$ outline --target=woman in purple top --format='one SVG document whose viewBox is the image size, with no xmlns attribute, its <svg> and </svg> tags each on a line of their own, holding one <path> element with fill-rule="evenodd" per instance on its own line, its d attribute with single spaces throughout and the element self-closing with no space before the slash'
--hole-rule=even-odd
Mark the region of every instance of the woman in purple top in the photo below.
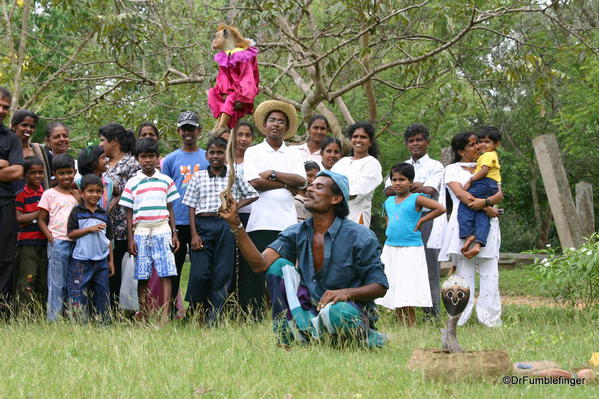
<svg viewBox="0 0 599 399">
<path fill-rule="evenodd" d="M 113 231 L 114 245 L 113 249 L 114 257 L 115 273 L 110 279 L 111 304 L 114 309 L 118 306 L 121 281 L 122 260 L 128 248 L 127 235 L 126 209 L 117 203 L 127 181 L 136 174 L 140 167 L 132 153 L 135 140 L 133 132 L 127 130 L 119 124 L 112 123 L 102 126 L 99 130 L 100 142 L 105 154 L 109 159 L 108 170 L 103 175 L 114 182 L 115 193 L 109 206 L 111 223 Z"/>
</svg>

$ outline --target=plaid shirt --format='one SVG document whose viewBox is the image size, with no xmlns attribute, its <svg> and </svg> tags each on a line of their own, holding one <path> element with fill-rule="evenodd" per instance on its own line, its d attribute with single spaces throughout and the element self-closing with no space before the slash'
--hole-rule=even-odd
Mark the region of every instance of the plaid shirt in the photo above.
<svg viewBox="0 0 599 399">
<path fill-rule="evenodd" d="M 217 212 L 221 204 L 219 194 L 226 188 L 228 175 L 226 166 L 220 175 L 213 174 L 210 169 L 206 170 L 202 170 L 194 174 L 192 179 L 188 187 L 182 203 L 190 207 L 195 208 L 196 214 L 200 213 Z M 258 197 L 258 194 L 252 186 L 244 180 L 242 174 L 236 170 L 236 177 L 235 182 L 232 187 L 232 192 L 233 196 L 236 200 L 254 198 Z"/>
</svg>

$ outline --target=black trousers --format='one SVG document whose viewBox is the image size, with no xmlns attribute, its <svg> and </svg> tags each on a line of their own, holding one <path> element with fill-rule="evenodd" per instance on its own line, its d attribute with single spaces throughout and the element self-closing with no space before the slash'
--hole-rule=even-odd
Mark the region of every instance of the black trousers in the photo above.
<svg viewBox="0 0 599 399">
<path fill-rule="evenodd" d="M 202 249 L 190 252 L 191 264 L 188 287 L 186 293 L 186 299 L 190 304 L 190 308 L 195 310 L 201 307 L 206 313 L 206 321 L 209 325 L 213 325 L 217 322 L 223 308 L 230 294 L 235 268 L 235 239 L 228 224 L 224 219 L 214 216 L 196 217 L 196 223 L 197 231 L 203 242 Z"/>
<path fill-rule="evenodd" d="M 264 272 L 258 273 L 254 273 L 246 262 L 240 263 L 239 268 L 239 303 L 243 311 L 257 321 L 262 320 L 263 311 L 266 307 L 265 294 L 266 289 Z M 257 230 L 249 233 L 249 236 L 260 253 L 276 239 L 280 231 L 266 230 Z"/>
<path fill-rule="evenodd" d="M 421 229 L 422 239 L 424 243 L 426 260 L 427 264 L 429 283 L 433 306 L 429 308 L 424 308 L 425 317 L 432 317 L 436 318 L 439 316 L 440 308 L 440 266 L 438 260 L 439 249 L 427 248 L 427 242 L 430 236 L 433 224 L 433 219 L 421 225 Z"/>
<path fill-rule="evenodd" d="M 235 273 L 232 284 L 231 290 L 234 295 L 235 306 L 239 305 L 239 271 L 241 267 L 249 268 L 249 265 L 241 253 L 236 242 L 236 258 Z M 245 228 L 247 228 L 247 224 L 249 220 L 250 213 L 239 213 L 240 220 Z M 240 309 L 235 309 L 236 311 Z"/>
<path fill-rule="evenodd" d="M 177 271 L 177 276 L 171 277 L 172 285 L 172 293 L 171 300 L 173 305 L 172 308 L 175 314 L 176 312 L 175 305 L 180 286 L 182 269 L 191 244 L 191 234 L 189 225 L 176 225 L 177 234 L 180 244 L 179 250 L 174 253 L 175 260 Z"/>
<path fill-rule="evenodd" d="M 120 290 L 122 279 L 122 261 L 124 256 L 128 251 L 128 240 L 114 240 L 113 255 L 114 260 L 115 274 L 109 279 L 110 293 L 110 299 L 111 309 L 116 310 L 119 306 L 119 300 Z"/>
<path fill-rule="evenodd" d="M 15 284 L 15 261 L 17 237 L 17 226 L 14 199 L 10 199 L 2 198 L 0 205 L 0 297 L 0 313 L 10 310 L 6 306 L 11 302 L 14 296 Z"/>
</svg>

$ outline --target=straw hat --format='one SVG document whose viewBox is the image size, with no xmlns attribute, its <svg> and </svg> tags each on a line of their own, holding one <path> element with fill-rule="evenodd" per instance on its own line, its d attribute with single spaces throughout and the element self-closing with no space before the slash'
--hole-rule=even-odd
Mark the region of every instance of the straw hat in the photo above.
<svg viewBox="0 0 599 399">
<path fill-rule="evenodd" d="M 261 103 L 256 109 L 253 114 L 255 126 L 262 134 L 265 134 L 265 120 L 268 114 L 273 111 L 278 111 L 284 113 L 287 117 L 289 124 L 288 129 L 283 138 L 284 139 L 288 139 L 292 137 L 296 134 L 299 125 L 296 110 L 292 105 L 278 100 L 268 100 Z"/>
</svg>

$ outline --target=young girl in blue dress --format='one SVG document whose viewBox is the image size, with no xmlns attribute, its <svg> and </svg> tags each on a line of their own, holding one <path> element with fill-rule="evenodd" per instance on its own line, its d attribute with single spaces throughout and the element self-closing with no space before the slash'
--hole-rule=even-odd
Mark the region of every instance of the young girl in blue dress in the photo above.
<svg viewBox="0 0 599 399">
<path fill-rule="evenodd" d="M 385 266 L 385 270 L 389 283 L 389 288 L 385 296 L 376 300 L 377 304 L 396 311 L 399 321 L 410 326 L 415 324 L 415 307 L 432 307 L 432 302 L 428 278 L 427 265 L 423 243 L 419 229 L 422 224 L 445 213 L 445 209 L 442 205 L 422 194 L 410 192 L 415 174 L 413 166 L 408 163 L 400 163 L 392 167 L 389 174 L 392 186 L 397 195 L 389 197 L 384 203 L 387 225 L 386 233 L 387 239 L 383 248 L 381 259 Z M 432 210 L 422 217 L 422 209 L 427 208 Z"/>
</svg>

